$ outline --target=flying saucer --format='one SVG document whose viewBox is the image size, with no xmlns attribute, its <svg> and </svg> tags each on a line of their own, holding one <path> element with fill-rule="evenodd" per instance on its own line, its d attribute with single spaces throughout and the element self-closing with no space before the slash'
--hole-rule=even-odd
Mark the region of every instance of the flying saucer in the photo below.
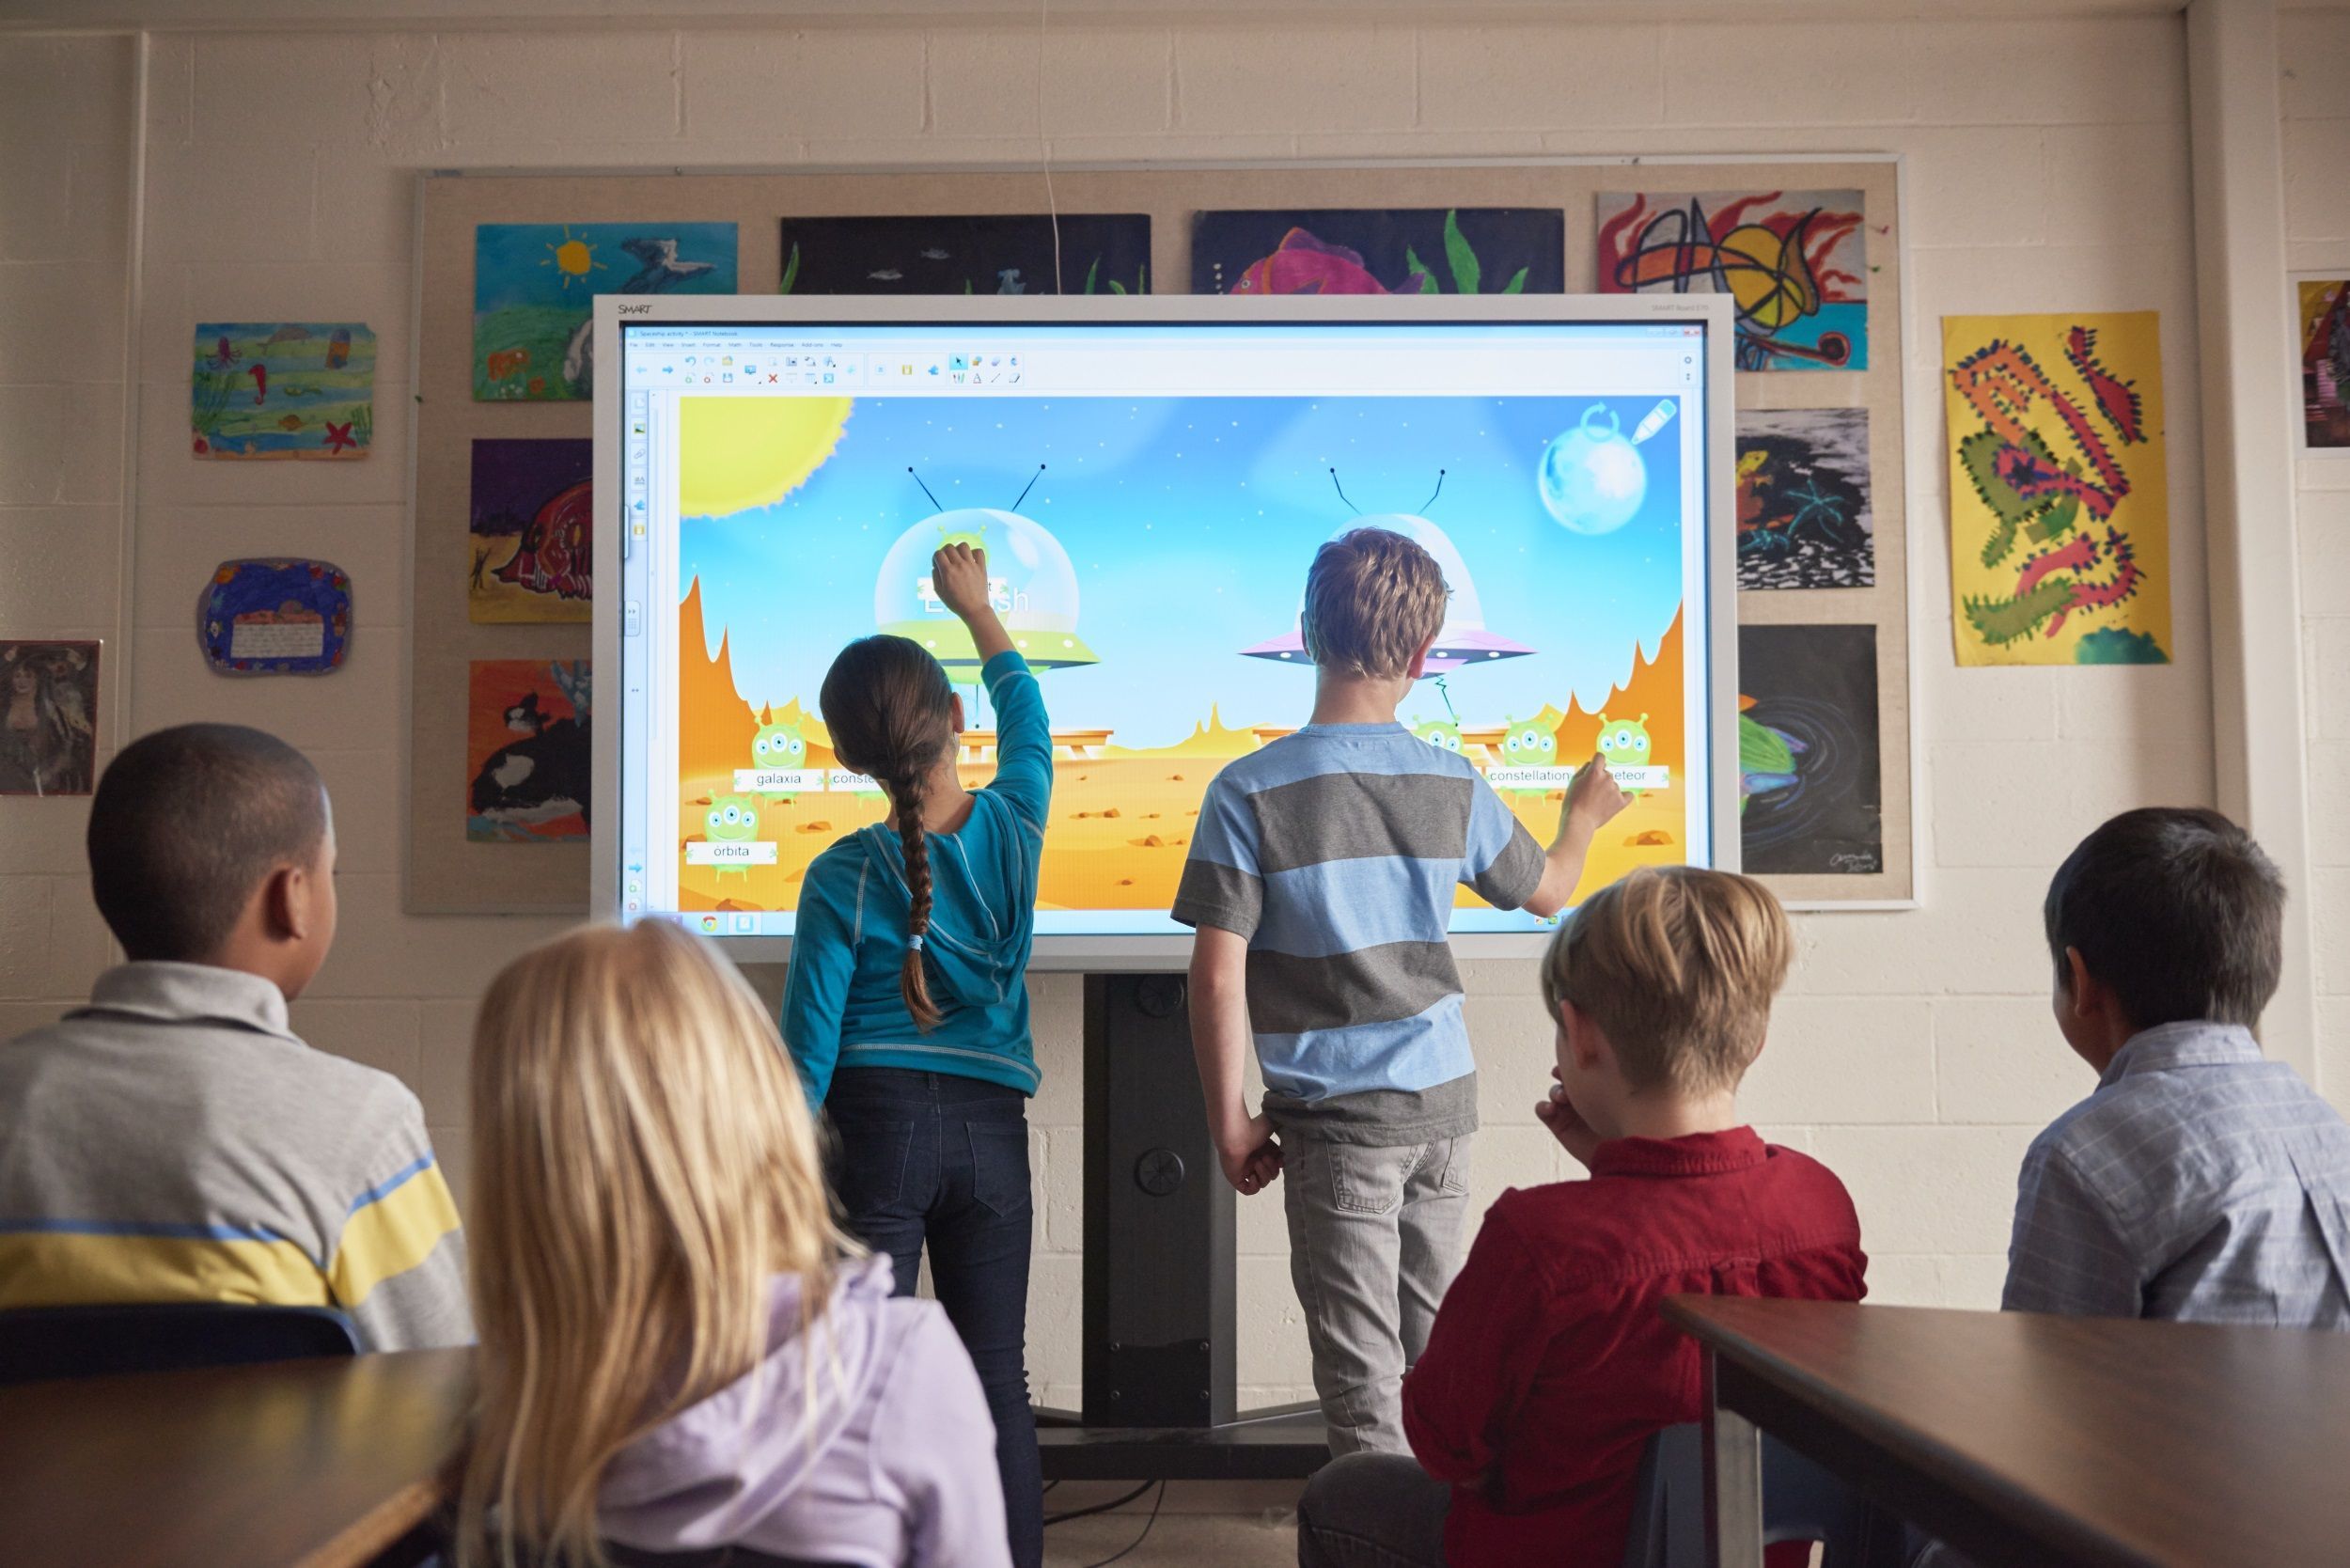
<svg viewBox="0 0 2350 1568">
<path fill-rule="evenodd" d="M 1465 561 L 1444 531 L 1426 518 L 1411 514 L 1392 513 L 1356 516 L 1330 536 L 1333 540 L 1362 526 L 1383 528 L 1415 540 L 1435 559 L 1450 592 L 1446 618 L 1423 670 L 1430 675 L 1535 653 L 1536 650 L 1486 629 L 1479 596 Z M 1288 633 L 1241 650 L 1243 655 L 1309 666 L 1300 629 L 1294 626 Z"/>
</svg>

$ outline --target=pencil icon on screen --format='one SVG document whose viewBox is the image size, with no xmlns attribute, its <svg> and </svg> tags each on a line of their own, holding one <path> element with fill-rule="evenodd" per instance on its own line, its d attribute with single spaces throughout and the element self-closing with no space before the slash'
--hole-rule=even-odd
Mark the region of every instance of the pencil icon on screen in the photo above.
<svg viewBox="0 0 2350 1568">
<path fill-rule="evenodd" d="M 1643 443 L 1661 430 L 1676 416 L 1677 405 L 1673 400 L 1668 399 L 1661 400 L 1646 415 L 1636 428 L 1630 440 L 1635 446 Z"/>
</svg>

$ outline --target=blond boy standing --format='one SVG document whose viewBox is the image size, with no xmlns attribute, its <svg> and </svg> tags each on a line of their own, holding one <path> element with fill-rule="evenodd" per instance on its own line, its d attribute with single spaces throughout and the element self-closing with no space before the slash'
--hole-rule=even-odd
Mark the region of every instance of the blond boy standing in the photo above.
<svg viewBox="0 0 2350 1568">
<path fill-rule="evenodd" d="M 1455 886 L 1465 884 L 1496 906 L 1556 914 L 1573 894 L 1594 833 L 1626 803 L 1597 758 L 1573 780 L 1552 846 L 1543 850 L 1465 758 L 1419 741 L 1395 719 L 1399 700 L 1422 675 L 1449 596 L 1435 561 L 1418 543 L 1388 530 L 1361 527 L 1322 547 L 1308 576 L 1302 634 L 1318 676 L 1309 725 L 1225 767 L 1208 790 L 1173 917 L 1198 929 L 1190 969 L 1193 1037 L 1213 1135 L 1227 1180 L 1251 1197 L 1285 1173 L 1292 1278 L 1307 1318 L 1315 1381 L 1334 1453 L 1406 1451 L 1399 1392 L 1457 1266 L 1477 1107 L 1474 1063 L 1462 1012 L 1462 985 L 1447 939 Z M 1258 1113 L 1245 1102 L 1244 1065 L 1252 1042 L 1269 1092 Z"/>
</svg>

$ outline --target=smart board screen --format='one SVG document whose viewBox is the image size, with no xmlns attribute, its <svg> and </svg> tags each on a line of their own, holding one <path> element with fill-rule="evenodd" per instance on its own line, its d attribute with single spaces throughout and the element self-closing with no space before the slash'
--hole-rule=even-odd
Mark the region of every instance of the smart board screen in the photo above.
<svg viewBox="0 0 2350 1568">
<path fill-rule="evenodd" d="M 618 899 L 622 917 L 671 916 L 715 935 L 788 937 L 805 869 L 827 845 L 885 814 L 884 797 L 835 756 L 816 696 L 831 659 L 849 639 L 882 631 L 916 638 L 943 662 L 968 711 L 960 760 L 973 787 L 990 776 L 995 736 L 971 640 L 931 590 L 931 554 L 948 539 L 985 548 L 995 604 L 1042 683 L 1055 742 L 1057 776 L 1039 883 L 1039 937 L 1163 936 L 1205 788 L 1217 770 L 1306 723 L 1316 679 L 1298 635 L 1301 586 L 1317 546 L 1355 526 L 1386 526 L 1418 539 L 1442 565 L 1452 597 L 1433 656 L 1399 715 L 1427 745 L 1465 755 L 1546 843 L 1574 763 L 1600 750 L 1636 799 L 1594 846 L 1586 888 L 1642 863 L 1712 863 L 1705 593 L 1706 353 L 1701 323 L 1543 322 L 623 324 L 619 371 L 624 527 Z M 1533 931 L 1534 917 L 1489 907 L 1463 887 L 1455 932 Z"/>
</svg>

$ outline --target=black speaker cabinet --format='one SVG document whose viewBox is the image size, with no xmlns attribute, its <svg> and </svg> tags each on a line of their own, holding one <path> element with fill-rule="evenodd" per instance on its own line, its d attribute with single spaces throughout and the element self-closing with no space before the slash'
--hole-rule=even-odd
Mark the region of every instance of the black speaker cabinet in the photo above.
<svg viewBox="0 0 2350 1568">
<path fill-rule="evenodd" d="M 1191 1045 L 1183 976 L 1097 974 L 1087 977 L 1083 1420 L 1088 1427 L 1211 1427 L 1231 1422 L 1236 1415 L 1234 1193 L 1217 1168 Z"/>
</svg>

